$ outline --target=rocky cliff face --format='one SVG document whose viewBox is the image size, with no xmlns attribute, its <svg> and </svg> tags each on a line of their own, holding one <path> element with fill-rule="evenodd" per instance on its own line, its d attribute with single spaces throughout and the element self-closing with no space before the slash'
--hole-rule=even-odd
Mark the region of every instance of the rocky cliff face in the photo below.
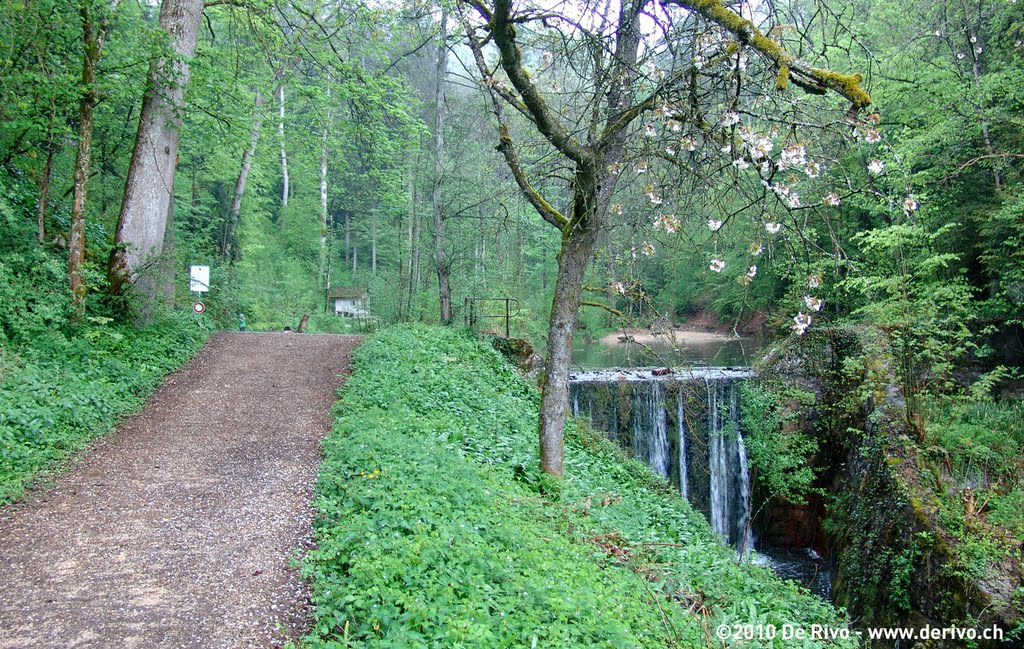
<svg viewBox="0 0 1024 649">
<path fill-rule="evenodd" d="M 928 482 L 934 479 L 919 450 L 920 424 L 908 412 L 884 334 L 865 330 L 825 329 L 789 341 L 768 353 L 758 370 L 763 379 L 794 385 L 815 395 L 815 405 L 800 419 L 819 441 L 821 452 L 812 460 L 820 471 L 818 485 L 828 491 L 820 509 L 812 506 L 794 510 L 783 503 L 767 503 L 767 532 L 780 537 L 795 535 L 810 546 L 822 541 L 835 564 L 834 597 L 862 627 L 896 626 L 980 628 L 997 624 L 1009 633 L 1021 620 L 1021 612 L 1012 600 L 1021 583 L 1020 564 L 1011 557 L 989 568 L 985 575 L 971 574 L 958 564 L 954 547 L 961 541 L 939 523 L 937 497 Z M 964 646 L 962 639 L 927 646 Z M 1020 646 L 1008 644 L 986 644 L 979 641 L 978 646 Z"/>
</svg>

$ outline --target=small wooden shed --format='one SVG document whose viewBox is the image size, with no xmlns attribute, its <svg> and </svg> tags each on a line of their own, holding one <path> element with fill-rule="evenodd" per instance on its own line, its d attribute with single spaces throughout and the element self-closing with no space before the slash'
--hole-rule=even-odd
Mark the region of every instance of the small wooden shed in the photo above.
<svg viewBox="0 0 1024 649">
<path fill-rule="evenodd" d="M 331 310 L 336 316 L 351 317 L 364 317 L 368 315 L 368 289 L 363 286 L 339 286 L 327 289 L 327 299 Z"/>
</svg>

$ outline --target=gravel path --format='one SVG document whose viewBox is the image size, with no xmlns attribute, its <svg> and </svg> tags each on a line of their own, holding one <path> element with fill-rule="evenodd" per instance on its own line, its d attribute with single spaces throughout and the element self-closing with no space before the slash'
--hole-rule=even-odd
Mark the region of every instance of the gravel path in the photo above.
<svg viewBox="0 0 1024 649">
<path fill-rule="evenodd" d="M 309 504 L 320 459 L 319 441 L 329 428 L 329 408 L 358 338 L 351 336 L 223 333 L 215 335 L 195 359 L 158 389 L 141 413 L 131 417 L 50 488 L 0 510 L 0 647 L 220 647 L 275 646 L 302 635 L 308 623 L 307 594 L 289 560 L 310 544 L 312 510 Z"/>
</svg>

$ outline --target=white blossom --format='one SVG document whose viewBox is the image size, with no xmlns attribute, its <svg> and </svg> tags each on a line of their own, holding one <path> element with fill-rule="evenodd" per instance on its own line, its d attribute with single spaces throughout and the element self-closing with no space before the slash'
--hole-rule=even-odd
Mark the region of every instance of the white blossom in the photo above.
<svg viewBox="0 0 1024 649">
<path fill-rule="evenodd" d="M 804 171 L 807 176 L 813 179 L 819 177 L 821 173 L 821 167 L 819 163 L 815 161 L 811 161 L 804 167 Z"/>
<path fill-rule="evenodd" d="M 681 224 L 674 214 L 666 214 L 658 217 L 654 222 L 654 226 L 659 229 L 662 229 L 668 233 L 672 234 L 677 232 L 680 230 Z"/>
<path fill-rule="evenodd" d="M 679 133 L 682 129 L 682 124 L 679 120 L 672 119 L 667 122 L 667 124 L 672 133 Z"/>
<path fill-rule="evenodd" d="M 756 265 L 751 265 L 748 270 L 746 274 L 747 278 L 753 279 L 756 275 L 758 270 Z"/>
<path fill-rule="evenodd" d="M 918 202 L 911 196 L 907 196 L 903 203 L 903 209 L 908 215 L 917 210 L 919 206 Z"/>
<path fill-rule="evenodd" d="M 822 283 L 822 279 L 820 275 L 813 275 L 808 278 L 808 285 L 811 289 L 815 289 L 820 287 Z"/>
<path fill-rule="evenodd" d="M 780 157 L 779 164 L 780 168 L 785 168 L 789 166 L 804 167 L 807 163 L 806 154 L 806 150 L 804 146 L 795 144 L 785 148 L 782 152 Z"/>
<path fill-rule="evenodd" d="M 836 192 L 832 192 L 825 196 L 823 200 L 826 205 L 831 206 L 839 206 L 841 203 L 841 198 Z"/>
<path fill-rule="evenodd" d="M 648 169 L 648 163 L 645 161 L 641 161 L 636 164 L 635 168 L 635 172 L 639 174 L 647 173 Z"/>
<path fill-rule="evenodd" d="M 707 223 L 708 228 L 713 232 L 718 231 L 722 227 L 723 223 L 722 221 L 713 219 L 709 219 Z"/>
<path fill-rule="evenodd" d="M 823 300 L 819 298 L 806 295 L 805 294 L 804 299 L 805 303 L 808 309 L 816 312 L 820 311 L 823 305 Z"/>
<path fill-rule="evenodd" d="M 764 252 L 763 246 L 759 243 L 755 242 L 750 244 L 749 249 L 750 254 L 755 257 L 760 256 Z"/>
<path fill-rule="evenodd" d="M 869 172 L 875 175 L 881 174 L 885 167 L 885 163 L 878 159 L 874 159 L 869 163 L 868 168 Z"/>
<path fill-rule="evenodd" d="M 645 241 L 641 247 L 641 251 L 644 256 L 652 256 L 655 252 L 655 248 L 653 244 Z"/>
<path fill-rule="evenodd" d="M 657 131 L 653 124 L 646 124 L 644 127 L 644 132 L 645 136 L 649 138 L 653 138 L 657 136 Z"/>
<path fill-rule="evenodd" d="M 867 129 L 865 132 L 865 141 L 872 144 L 877 143 L 881 141 L 881 135 L 879 129 Z"/>
<path fill-rule="evenodd" d="M 795 324 L 791 327 L 795 333 L 799 335 L 804 335 L 812 323 L 812 317 L 801 312 L 800 312 L 794 318 Z"/>
<path fill-rule="evenodd" d="M 721 118 L 721 122 L 724 127 L 729 127 L 739 123 L 740 117 L 738 113 L 730 111 L 727 111 L 722 114 Z"/>
<path fill-rule="evenodd" d="M 772 222 L 768 222 L 764 224 L 766 229 L 770 234 L 776 234 L 780 231 L 782 227 L 780 223 Z"/>
<path fill-rule="evenodd" d="M 788 206 L 793 209 L 799 208 L 801 205 L 800 195 L 795 192 L 790 192 L 786 197 L 786 201 Z"/>
<path fill-rule="evenodd" d="M 612 288 L 622 295 L 626 295 L 626 287 L 624 283 L 620 281 L 621 282 L 615 282 L 612 284 Z"/>
<path fill-rule="evenodd" d="M 692 138 L 684 138 L 680 141 L 680 145 L 686 150 L 692 152 L 696 150 L 696 141 Z"/>
<path fill-rule="evenodd" d="M 709 269 L 714 272 L 719 273 L 723 271 L 727 263 L 722 259 L 714 258 L 709 265 Z"/>
<path fill-rule="evenodd" d="M 742 171 L 748 169 L 750 165 L 744 158 L 738 158 L 731 163 L 738 169 Z"/>
</svg>

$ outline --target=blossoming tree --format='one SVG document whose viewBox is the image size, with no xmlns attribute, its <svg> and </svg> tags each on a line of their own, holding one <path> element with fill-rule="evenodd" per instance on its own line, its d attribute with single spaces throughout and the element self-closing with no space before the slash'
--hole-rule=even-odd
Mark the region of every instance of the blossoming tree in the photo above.
<svg viewBox="0 0 1024 649">
<path fill-rule="evenodd" d="M 782 38 L 772 37 L 779 23 L 761 4 L 725 6 L 718 0 L 624 0 L 597 7 L 567 3 L 553 9 L 506 0 L 462 0 L 463 16 L 471 47 L 498 124 L 498 148 L 523 194 L 544 221 L 561 231 L 557 276 L 547 336 L 548 346 L 539 425 L 541 469 L 554 476 L 563 474 L 563 441 L 572 341 L 588 268 L 608 219 L 624 211 L 614 200 L 621 178 L 630 176 L 629 186 L 656 164 L 677 173 L 646 184 L 642 193 L 650 208 L 660 208 L 668 191 L 677 192 L 685 178 L 705 180 L 712 171 L 751 174 L 771 197 L 793 210 L 801 207 L 801 198 L 784 176 L 795 171 L 814 178 L 821 173 L 821 163 L 808 158 L 807 147 L 796 137 L 798 122 L 811 108 L 785 112 L 776 106 L 797 88 L 804 93 L 842 96 L 845 105 L 834 123 L 866 130 L 857 120 L 861 109 L 871 104 L 860 77 L 816 67 L 788 50 Z M 680 230 L 680 220 L 674 213 L 658 214 L 653 225 L 669 233 Z M 570 171 L 563 175 L 530 163 L 529 154 L 541 159 L 556 159 Z M 552 65 L 556 48 L 568 73 L 545 75 Z M 711 218 L 706 225 L 714 234 L 729 218 Z M 528 148 L 522 143 L 539 134 L 544 149 Z M 723 273 L 726 261 L 714 257 L 708 269 Z M 768 234 L 783 227 L 775 220 L 764 221 Z M 758 270 L 753 264 L 741 275 L 751 282 Z M 653 243 L 643 242 L 641 252 L 653 254 Z M 809 323 L 809 316 L 801 314 L 797 328 Z M 782 154 L 772 156 L 779 142 Z"/>
</svg>

